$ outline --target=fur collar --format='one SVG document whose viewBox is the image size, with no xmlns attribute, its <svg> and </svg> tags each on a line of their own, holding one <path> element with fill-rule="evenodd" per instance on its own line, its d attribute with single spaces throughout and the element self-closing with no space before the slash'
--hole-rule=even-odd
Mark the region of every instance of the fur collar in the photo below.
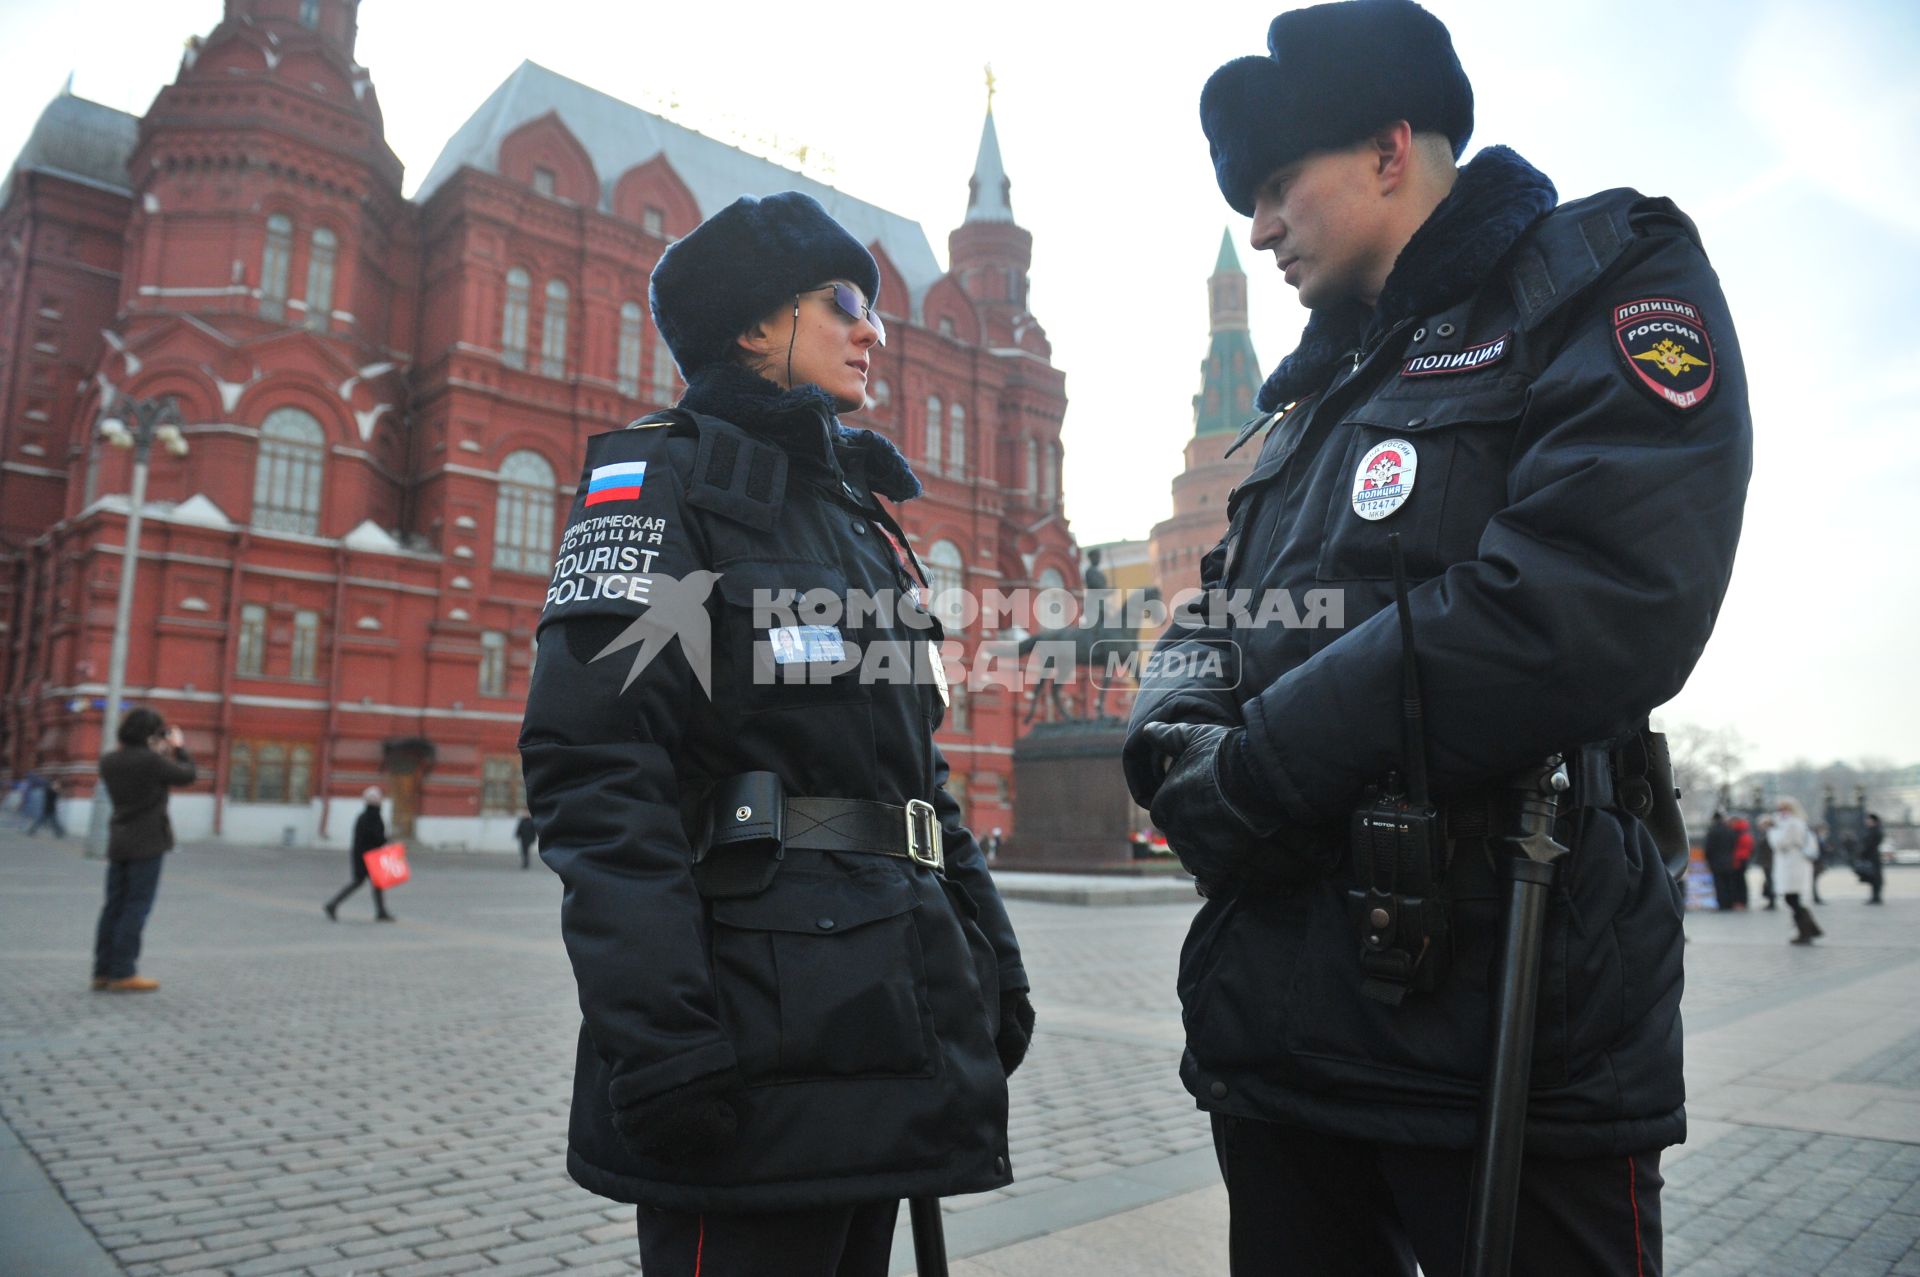
<svg viewBox="0 0 1920 1277">
<path fill-rule="evenodd" d="M 1472 295 L 1525 232 L 1558 203 L 1553 183 L 1508 147 L 1487 147 L 1461 170 L 1454 187 L 1402 250 L 1373 309 L 1357 303 L 1312 312 L 1298 348 L 1269 375 L 1256 400 L 1259 410 L 1268 414 L 1323 387 L 1335 363 L 1404 319 L 1444 309 Z"/>
<path fill-rule="evenodd" d="M 918 497 L 923 488 L 893 442 L 869 429 L 851 429 L 839 421 L 830 396 L 812 383 L 785 389 L 736 364 L 722 360 L 700 369 L 694 373 L 678 406 L 729 421 L 798 457 L 843 470 L 863 479 L 874 492 L 896 502 Z M 824 444 L 831 438 L 834 455 L 829 455 Z"/>
</svg>

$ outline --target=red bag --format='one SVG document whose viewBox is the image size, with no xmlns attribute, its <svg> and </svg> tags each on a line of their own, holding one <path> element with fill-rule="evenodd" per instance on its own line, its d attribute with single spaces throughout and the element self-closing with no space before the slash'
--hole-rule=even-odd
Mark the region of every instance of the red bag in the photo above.
<svg viewBox="0 0 1920 1277">
<path fill-rule="evenodd" d="M 408 881 L 410 874 L 403 843 L 393 842 L 364 853 L 362 857 L 373 885 L 383 891 Z"/>
</svg>

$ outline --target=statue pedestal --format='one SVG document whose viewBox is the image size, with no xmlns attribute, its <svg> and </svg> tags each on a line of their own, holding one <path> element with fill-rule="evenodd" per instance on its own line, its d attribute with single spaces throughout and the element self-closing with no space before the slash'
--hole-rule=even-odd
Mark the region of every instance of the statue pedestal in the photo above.
<svg viewBox="0 0 1920 1277">
<path fill-rule="evenodd" d="M 1027 871 L 1153 873 L 1168 867 L 1134 859 L 1132 836 L 1145 825 L 1145 817 L 1131 801 L 1120 764 L 1126 729 L 1125 720 L 1105 718 L 1040 724 L 1016 743 L 1014 754 L 1016 833 L 998 856 L 995 867 Z"/>
</svg>

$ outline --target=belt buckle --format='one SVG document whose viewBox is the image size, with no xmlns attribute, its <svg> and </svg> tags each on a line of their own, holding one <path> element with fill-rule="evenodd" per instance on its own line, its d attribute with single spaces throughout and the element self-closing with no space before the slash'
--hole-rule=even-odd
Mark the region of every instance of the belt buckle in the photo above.
<svg viewBox="0 0 1920 1277">
<path fill-rule="evenodd" d="M 934 807 L 926 800 L 912 799 L 905 804 L 905 813 L 908 857 L 914 862 L 930 868 L 939 873 L 944 873 L 944 856 L 942 832 Z"/>
</svg>

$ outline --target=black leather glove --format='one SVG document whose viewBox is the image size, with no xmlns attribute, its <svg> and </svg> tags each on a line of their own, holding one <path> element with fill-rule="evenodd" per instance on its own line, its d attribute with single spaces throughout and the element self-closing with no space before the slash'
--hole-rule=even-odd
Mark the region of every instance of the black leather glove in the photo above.
<svg viewBox="0 0 1920 1277">
<path fill-rule="evenodd" d="M 995 1040 L 996 1051 L 1005 1075 L 1010 1077 L 1023 1061 L 1030 1046 L 1036 1018 L 1028 992 L 1024 990 L 1002 991 L 1000 1003 L 1000 1025 Z"/>
<path fill-rule="evenodd" d="M 1230 798 L 1222 779 L 1223 753 L 1238 748 L 1245 729 L 1210 725 L 1151 723 L 1143 732 L 1170 765 L 1151 805 L 1150 815 L 1183 865 L 1209 894 L 1216 888 L 1233 880 L 1246 862 L 1258 851 L 1265 835 L 1273 831 L 1256 828 L 1250 815 Z"/>
<path fill-rule="evenodd" d="M 1122 754 L 1123 771 L 1133 800 L 1144 809 L 1149 809 L 1169 770 L 1170 761 L 1155 745 L 1149 733 L 1157 725 L 1165 725 L 1168 720 L 1157 718 L 1135 725 L 1124 742 Z M 1153 707 L 1155 713 L 1177 715 L 1181 724 L 1217 724 L 1228 727 L 1240 726 L 1239 704 L 1231 692 L 1203 693 L 1188 692 Z"/>
<path fill-rule="evenodd" d="M 738 1131 L 739 1113 L 731 1098 L 743 1089 L 743 1081 L 737 1070 L 726 1070 L 694 1081 L 615 1111 L 612 1122 L 624 1142 L 636 1153 L 652 1161 L 688 1166 L 712 1159 L 730 1144 Z"/>
</svg>

